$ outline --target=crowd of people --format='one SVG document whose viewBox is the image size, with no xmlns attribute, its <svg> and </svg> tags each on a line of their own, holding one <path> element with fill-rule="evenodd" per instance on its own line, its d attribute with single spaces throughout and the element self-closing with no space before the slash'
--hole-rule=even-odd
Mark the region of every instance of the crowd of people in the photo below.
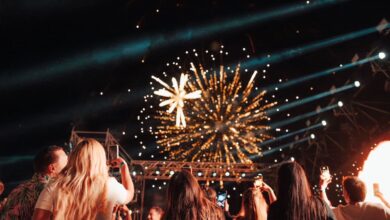
<svg viewBox="0 0 390 220">
<path fill-rule="evenodd" d="M 34 160 L 34 168 L 35 172 L 32 178 L 13 189 L 9 195 L 0 202 L 0 220 L 27 219 L 39 220 L 52 219 L 74 219 L 131 220 L 131 212 L 126 205 L 134 198 L 134 187 L 126 161 L 120 157 L 107 162 L 105 150 L 102 145 L 94 139 L 83 139 L 68 156 L 60 146 L 51 146 L 39 151 Z M 257 181 L 242 194 L 241 207 L 238 213 L 233 215 L 229 211 L 229 205 L 226 200 L 222 208 L 217 202 L 217 195 L 215 190 L 211 188 L 203 189 L 191 171 L 186 169 L 176 173 L 171 177 L 167 193 L 167 200 L 165 209 L 157 206 L 150 208 L 147 216 L 147 220 L 267 220 L 367 220 L 371 219 L 380 220 L 390 220 L 390 206 L 381 193 L 376 191 L 376 196 L 383 202 L 377 203 L 365 201 L 367 189 L 363 181 L 353 176 L 344 177 L 342 185 L 345 200 L 347 205 L 332 206 L 325 192 L 332 178 L 320 178 L 320 196 L 314 195 L 303 168 L 298 162 L 286 162 L 281 165 L 278 172 L 277 187 L 277 193 L 267 184 L 263 181 Z M 109 174 L 110 167 L 119 169 L 121 178 L 120 182 Z M 0 196 L 4 189 L 4 184 L 0 181 Z"/>
</svg>

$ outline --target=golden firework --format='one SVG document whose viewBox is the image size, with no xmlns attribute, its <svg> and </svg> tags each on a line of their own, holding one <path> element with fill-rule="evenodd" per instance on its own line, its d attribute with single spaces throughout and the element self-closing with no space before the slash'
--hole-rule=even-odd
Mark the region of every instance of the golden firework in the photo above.
<svg viewBox="0 0 390 220">
<path fill-rule="evenodd" d="M 265 90 L 256 94 L 254 87 L 254 82 L 257 72 L 254 72 L 246 86 L 244 88 L 240 79 L 240 66 L 238 65 L 235 71 L 232 80 L 228 80 L 227 74 L 223 66 L 220 66 L 219 72 L 207 73 L 200 64 L 198 69 L 191 63 L 192 78 L 188 80 L 187 88 L 190 94 L 200 90 L 202 94 L 200 98 L 187 101 L 185 111 L 186 117 L 182 120 L 186 121 L 187 127 L 175 126 L 176 119 L 171 113 L 160 110 L 155 117 L 160 123 L 154 133 L 157 138 L 157 143 L 162 147 L 164 151 L 169 153 L 169 159 L 177 160 L 192 161 L 200 161 L 235 163 L 239 162 L 244 163 L 252 163 L 250 156 L 261 154 L 258 144 L 272 137 L 265 133 L 270 128 L 263 123 L 269 119 L 264 111 L 275 105 L 276 103 L 263 104 Z"/>
</svg>

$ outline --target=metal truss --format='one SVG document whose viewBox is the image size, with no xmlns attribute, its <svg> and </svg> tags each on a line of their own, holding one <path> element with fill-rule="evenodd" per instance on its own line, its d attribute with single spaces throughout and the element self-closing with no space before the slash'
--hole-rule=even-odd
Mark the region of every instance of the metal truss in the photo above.
<svg viewBox="0 0 390 220">
<path fill-rule="evenodd" d="M 134 168 L 133 174 L 142 176 L 146 180 L 169 180 L 174 173 L 186 169 L 190 170 L 196 177 L 198 181 L 232 181 L 236 182 L 247 181 L 253 181 L 253 178 L 261 173 L 263 169 L 267 167 L 266 165 L 256 163 L 248 164 L 229 163 L 207 162 L 190 162 L 168 161 L 153 161 L 147 160 L 143 161 L 139 160 L 133 160 L 131 163 Z"/>
</svg>

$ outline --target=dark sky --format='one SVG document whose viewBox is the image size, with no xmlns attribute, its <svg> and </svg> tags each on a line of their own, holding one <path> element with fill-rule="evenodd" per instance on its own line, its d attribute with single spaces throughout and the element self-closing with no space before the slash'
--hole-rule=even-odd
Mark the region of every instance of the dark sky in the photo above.
<svg viewBox="0 0 390 220">
<path fill-rule="evenodd" d="M 224 62 L 240 63 L 246 58 L 241 48 L 246 47 L 252 57 L 274 54 L 290 48 L 303 47 L 311 43 L 375 26 L 384 18 L 389 19 L 389 7 L 383 1 L 341 1 L 301 13 L 285 16 L 278 16 L 269 20 L 205 35 L 188 40 L 173 42 L 169 40 L 179 31 L 239 18 L 246 15 L 257 15 L 297 4 L 306 5 L 306 1 L 281 1 L 269 0 L 257 1 L 243 0 L 229 1 L 179 0 L 175 1 L 107 0 L 86 1 L 10 0 L 0 0 L 0 7 L 0 86 L 1 115 L 0 119 L 0 178 L 10 183 L 28 178 L 31 171 L 30 160 L 22 160 L 21 156 L 33 155 L 39 148 L 52 144 L 62 145 L 69 140 L 71 129 L 102 131 L 109 129 L 131 155 L 136 159 L 141 145 L 132 137 L 139 133 L 139 123 L 135 118 L 144 104 L 143 97 L 149 90 L 150 74 L 159 74 L 164 71 L 165 63 L 183 55 L 184 51 L 196 48 L 200 51 L 211 50 L 213 45 L 224 45 L 230 56 Z M 314 110 L 318 105 L 325 106 L 334 98 L 343 100 L 348 108 L 355 112 L 354 121 L 330 111 L 322 116 L 331 123 L 327 129 L 317 134 L 327 153 L 322 155 L 321 161 L 338 161 L 340 168 L 346 165 L 332 152 L 358 154 L 363 147 L 361 142 L 370 143 L 382 135 L 389 127 L 389 115 L 366 109 L 367 117 L 351 102 L 372 101 L 369 105 L 389 112 L 388 95 L 384 88 L 387 79 L 383 73 L 373 74 L 370 64 L 348 69 L 339 76 L 334 75 L 305 83 L 278 94 L 280 101 L 297 96 L 306 97 L 327 90 L 334 85 L 338 87 L 358 79 L 365 85 L 360 92 L 350 91 L 295 108 L 290 112 L 294 116 Z M 320 49 L 273 64 L 267 79 L 257 84 L 264 86 L 277 82 L 279 78 L 290 79 L 351 62 L 352 57 L 356 54 L 362 59 L 371 51 L 379 52 L 379 48 L 389 51 L 388 35 L 376 32 L 368 35 Z M 160 39 L 157 43 L 132 56 L 116 56 L 108 62 L 96 62 L 93 54 L 120 46 L 125 42 L 140 42 L 151 39 Z M 304 147 L 264 159 L 270 161 L 291 156 L 302 158 L 308 150 Z M 306 121 L 302 121 L 287 128 L 295 131 L 305 126 Z M 356 121 L 371 132 L 354 126 Z M 285 119 L 286 115 L 278 115 L 275 120 Z M 146 138 L 145 142 L 153 145 L 153 139 Z M 140 159 L 150 159 L 150 153 Z M 359 138 L 352 138 L 360 132 Z M 262 70 L 264 65 L 255 68 Z M 335 141 L 328 141 L 330 136 Z M 313 122 L 319 118 L 311 118 Z"/>
</svg>

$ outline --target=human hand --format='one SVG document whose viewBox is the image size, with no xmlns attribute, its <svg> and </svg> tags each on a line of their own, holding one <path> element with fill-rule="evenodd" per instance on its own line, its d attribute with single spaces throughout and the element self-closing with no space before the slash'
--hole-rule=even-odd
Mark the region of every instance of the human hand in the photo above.
<svg viewBox="0 0 390 220">
<path fill-rule="evenodd" d="M 332 177 L 330 175 L 326 175 L 322 174 L 320 176 L 320 181 L 319 183 L 321 190 L 325 190 L 332 181 Z"/>
<path fill-rule="evenodd" d="M 123 158 L 119 157 L 115 159 L 110 161 L 110 166 L 113 168 L 120 168 L 128 164 L 126 162 Z"/>
<path fill-rule="evenodd" d="M 227 200 L 227 198 L 224 202 L 224 210 L 225 212 L 229 212 L 229 204 Z"/>
<path fill-rule="evenodd" d="M 260 188 L 262 192 L 263 191 L 269 192 L 274 190 L 269 186 L 269 185 L 264 182 L 263 182 Z"/>
<path fill-rule="evenodd" d="M 375 190 L 374 192 L 374 196 L 380 198 L 384 197 L 383 196 L 383 194 L 379 191 Z"/>
</svg>

